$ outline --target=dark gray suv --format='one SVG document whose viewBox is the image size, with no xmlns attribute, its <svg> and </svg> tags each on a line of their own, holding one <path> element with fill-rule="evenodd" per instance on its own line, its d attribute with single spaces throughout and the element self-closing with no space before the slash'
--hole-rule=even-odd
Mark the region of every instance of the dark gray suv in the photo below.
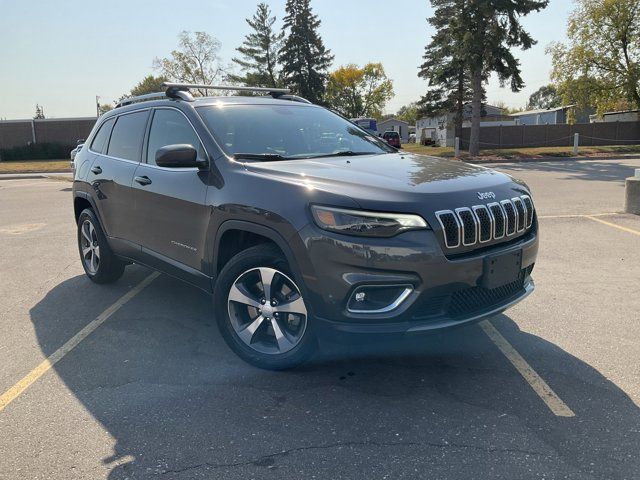
<svg viewBox="0 0 640 480">
<path fill-rule="evenodd" d="M 538 249 L 537 220 L 530 192 L 524 183 L 492 170 L 460 162 L 402 153 L 335 113 L 281 90 L 265 89 L 262 96 L 191 97 L 188 85 L 168 84 L 166 92 L 129 99 L 99 119 L 82 150 L 77 154 L 73 193 L 80 254 L 87 276 L 97 284 L 118 280 L 127 264 L 137 263 L 165 272 L 213 294 L 214 314 L 227 344 L 245 360 L 260 367 L 277 369 L 295 366 L 311 356 L 322 334 L 388 336 L 423 333 L 467 324 L 499 313 L 527 296 L 534 288 L 531 276 Z"/>
</svg>

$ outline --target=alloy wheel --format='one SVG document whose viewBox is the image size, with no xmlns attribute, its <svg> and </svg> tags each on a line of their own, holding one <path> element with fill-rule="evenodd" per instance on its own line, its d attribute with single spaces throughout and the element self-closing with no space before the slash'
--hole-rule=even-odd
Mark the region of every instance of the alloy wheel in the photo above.
<svg viewBox="0 0 640 480">
<path fill-rule="evenodd" d="M 98 271 L 100 263 L 100 249 L 96 230 L 92 222 L 88 219 L 85 219 L 81 227 L 81 249 L 83 262 L 87 270 L 90 274 L 95 275 Z"/>
<path fill-rule="evenodd" d="M 260 267 L 245 271 L 235 281 L 231 287 L 228 296 L 228 311 L 231 323 L 238 337 L 249 347 L 263 354 L 283 354 L 293 349 L 303 338 L 307 325 L 307 311 L 299 288 L 287 275 L 273 268 Z"/>
</svg>

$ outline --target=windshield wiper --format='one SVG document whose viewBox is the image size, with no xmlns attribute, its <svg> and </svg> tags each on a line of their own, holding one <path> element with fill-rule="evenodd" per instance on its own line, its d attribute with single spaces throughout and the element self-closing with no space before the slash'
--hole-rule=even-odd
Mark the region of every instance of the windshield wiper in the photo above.
<svg viewBox="0 0 640 480">
<path fill-rule="evenodd" d="M 312 156 L 307 158 L 317 158 L 334 157 L 349 156 L 372 155 L 377 155 L 385 152 L 357 152 L 349 150 L 341 151 L 332 153 L 328 153 L 319 155 Z"/>
<path fill-rule="evenodd" d="M 251 160 L 272 161 L 283 160 L 288 160 L 291 158 L 283 156 L 279 154 L 271 153 L 234 153 L 233 156 L 236 160 L 240 159 Z"/>
</svg>

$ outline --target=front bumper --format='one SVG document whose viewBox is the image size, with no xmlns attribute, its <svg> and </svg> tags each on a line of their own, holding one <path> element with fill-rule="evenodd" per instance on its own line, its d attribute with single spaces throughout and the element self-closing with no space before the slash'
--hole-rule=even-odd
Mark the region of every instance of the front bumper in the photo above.
<svg viewBox="0 0 640 480">
<path fill-rule="evenodd" d="M 356 239 L 328 233 L 310 225 L 299 232 L 313 272 L 303 272 L 310 307 L 318 330 L 347 334 L 406 334 L 435 331 L 473 323 L 500 313 L 527 297 L 535 289 L 531 275 L 538 251 L 537 228 L 513 241 L 453 257 L 446 256 L 432 231 L 407 232 L 391 239 Z M 388 312 L 373 314 L 354 313 L 347 310 L 347 301 L 355 290 L 364 285 L 412 285 L 414 290 L 398 307 Z M 519 276 L 512 282 L 494 289 L 482 287 L 486 256 L 521 251 L 522 262 Z"/>
</svg>

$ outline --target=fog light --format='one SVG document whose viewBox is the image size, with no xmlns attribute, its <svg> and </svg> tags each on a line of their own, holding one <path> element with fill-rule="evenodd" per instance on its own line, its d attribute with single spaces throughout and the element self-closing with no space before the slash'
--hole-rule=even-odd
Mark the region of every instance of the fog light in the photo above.
<svg viewBox="0 0 640 480">
<path fill-rule="evenodd" d="M 412 285 L 364 285 L 356 288 L 352 294 L 347 304 L 347 310 L 351 313 L 384 313 L 389 312 L 399 307 L 407 298 L 413 290 Z"/>
</svg>

